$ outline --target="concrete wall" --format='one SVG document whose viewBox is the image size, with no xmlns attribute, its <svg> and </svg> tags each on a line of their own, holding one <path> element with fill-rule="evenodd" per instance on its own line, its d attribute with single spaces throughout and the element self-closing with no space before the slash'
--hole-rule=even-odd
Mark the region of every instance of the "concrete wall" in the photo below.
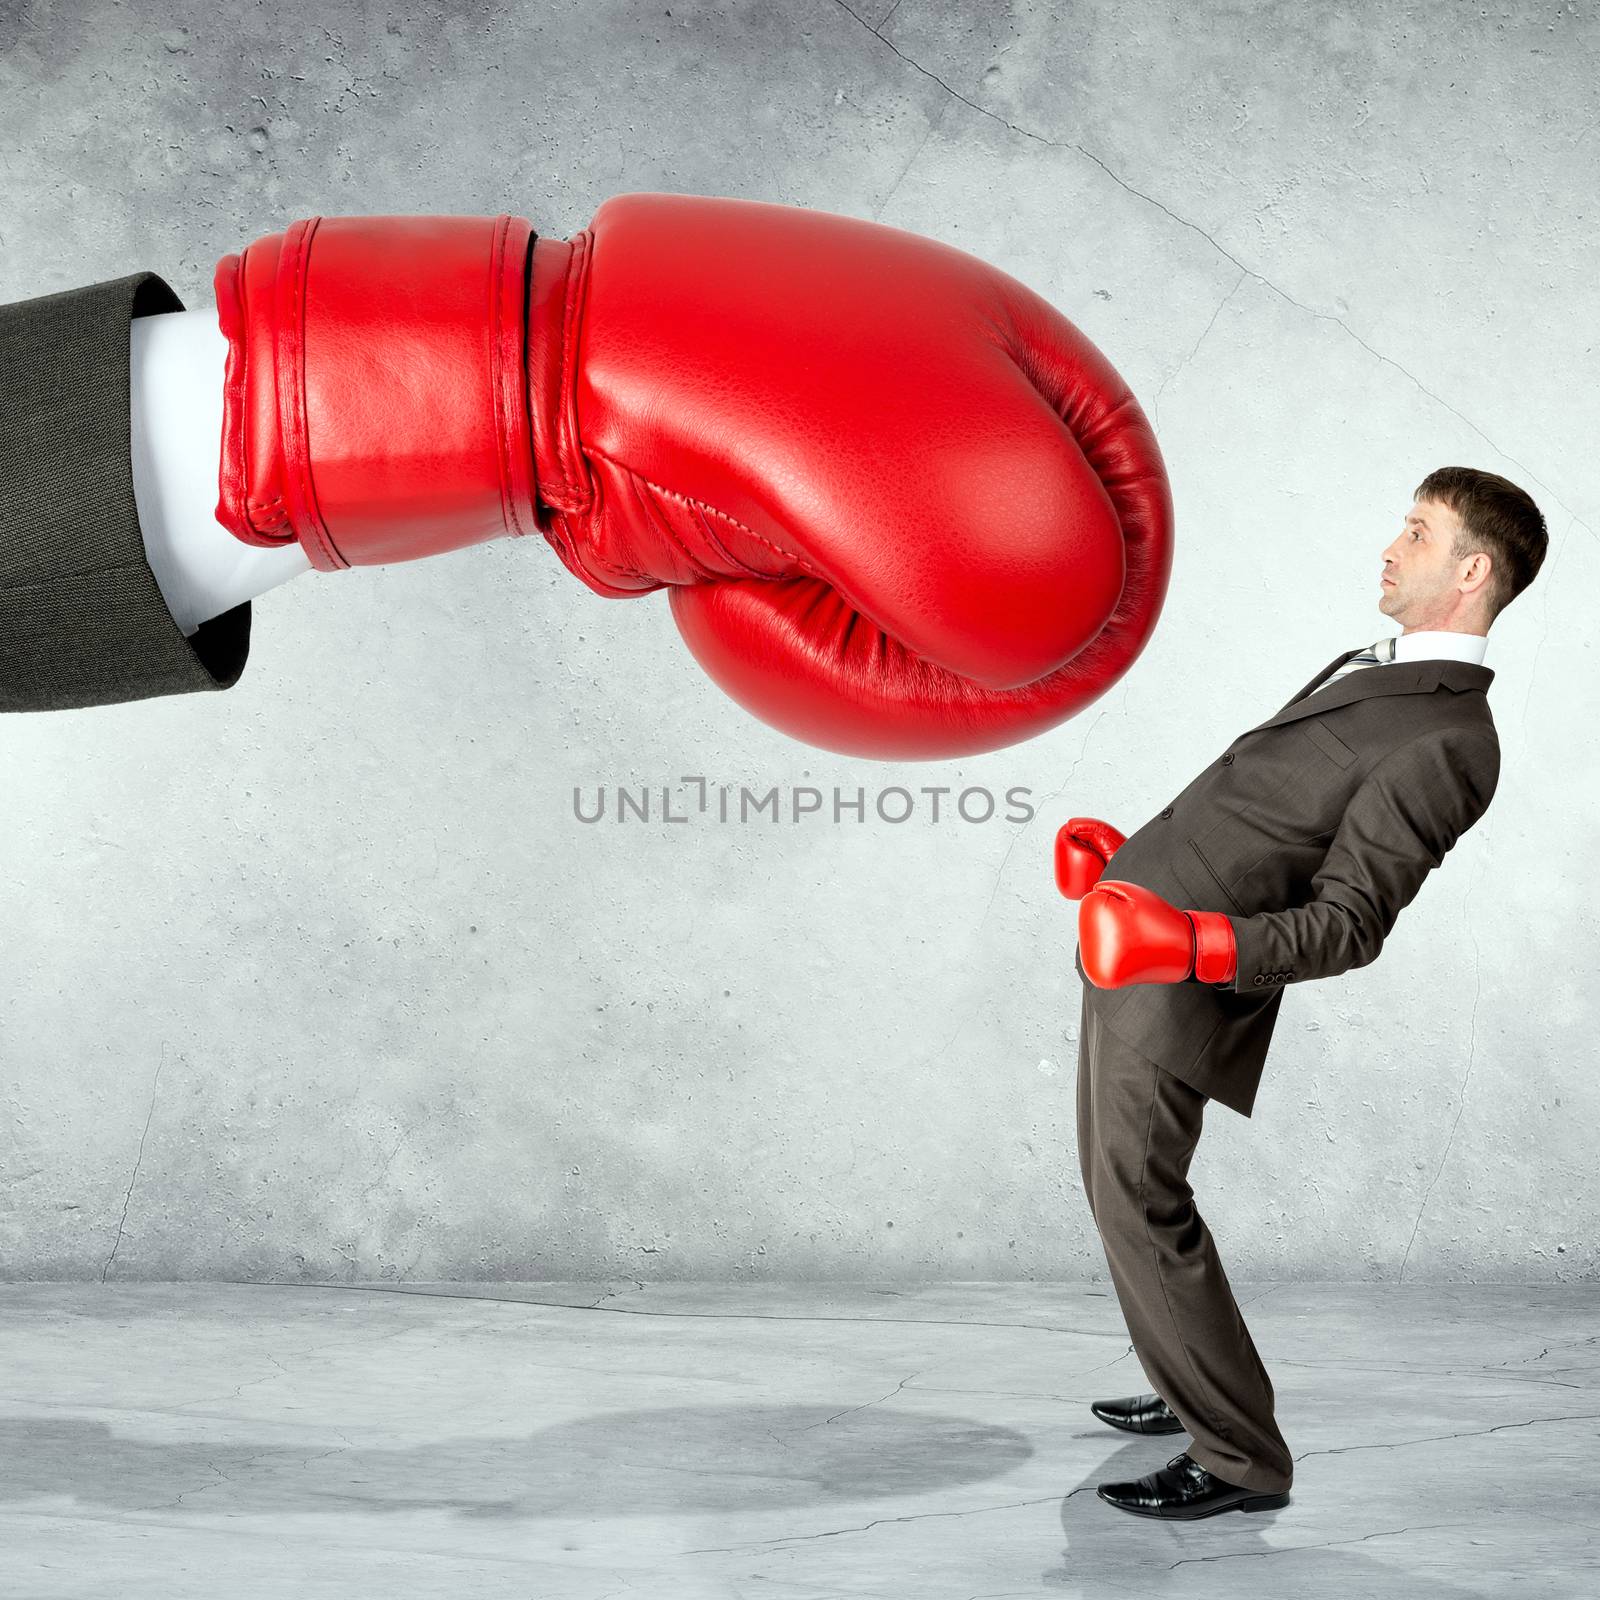
<svg viewBox="0 0 1600 1600">
<path fill-rule="evenodd" d="M 1504 771 L 1494 807 L 1427 884 L 1373 968 L 1290 991 L 1253 1122 L 1214 1106 L 1191 1179 L 1237 1276 L 1572 1280 L 1597 1272 L 1595 885 L 1597 504 L 1594 243 L 1600 175 L 1599 22 L 1582 6 L 1057 4 L 858 3 L 224 7 L 152 2 L 10 6 L 0 16 L 0 293 L 14 299 L 149 267 L 203 307 L 215 256 L 308 212 L 524 211 L 545 233 L 573 233 L 612 192 L 652 188 L 765 198 L 885 220 L 989 257 L 1052 299 L 1112 356 L 1154 417 L 1176 489 L 1179 541 L 1169 604 L 1153 646 L 1105 698 L 1051 735 L 979 760 L 880 768 L 791 744 L 726 702 L 680 647 L 662 598 L 608 604 L 576 585 L 547 549 L 498 544 L 389 570 L 303 577 L 258 601 L 252 662 L 234 691 L 0 722 L 0 1272 L 15 1277 L 1082 1278 L 1105 1270 L 1076 1174 L 1074 917 L 1049 880 L 1053 829 L 1079 811 L 1135 827 L 1339 651 L 1394 631 L 1376 609 L 1378 558 L 1426 470 L 1463 461 L 1522 481 L 1549 517 L 1550 559 L 1489 638 Z M 765 789 L 952 786 L 1031 790 L 1032 819 L 906 821 L 579 823 L 572 791 L 684 779 Z"/>
</svg>

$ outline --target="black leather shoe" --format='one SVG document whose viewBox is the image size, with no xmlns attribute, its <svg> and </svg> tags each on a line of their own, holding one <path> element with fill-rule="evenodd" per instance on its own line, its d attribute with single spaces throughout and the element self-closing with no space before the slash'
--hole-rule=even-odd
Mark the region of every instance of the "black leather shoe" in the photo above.
<svg viewBox="0 0 1600 1600">
<path fill-rule="evenodd" d="M 1132 1514 L 1167 1519 L 1196 1519 L 1235 1509 L 1247 1512 L 1273 1510 L 1289 1504 L 1289 1492 L 1265 1493 L 1223 1481 L 1184 1453 L 1172 1458 L 1165 1467 L 1134 1481 L 1098 1485 L 1097 1494 L 1102 1500 Z"/>
<path fill-rule="evenodd" d="M 1090 1406 L 1093 1415 L 1112 1426 L 1125 1431 L 1144 1434 L 1170 1434 L 1184 1431 L 1184 1425 L 1157 1394 L 1147 1394 L 1133 1397 L 1095 1402 Z"/>
</svg>

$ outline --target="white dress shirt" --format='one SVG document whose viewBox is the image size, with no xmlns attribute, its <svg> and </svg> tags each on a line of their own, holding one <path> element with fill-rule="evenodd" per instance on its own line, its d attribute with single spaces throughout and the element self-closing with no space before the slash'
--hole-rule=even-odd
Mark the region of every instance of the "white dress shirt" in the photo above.
<svg viewBox="0 0 1600 1600">
<path fill-rule="evenodd" d="M 1425 659 L 1451 659 L 1483 664 L 1488 636 L 1447 630 L 1417 630 L 1395 637 L 1395 662 Z"/>
<path fill-rule="evenodd" d="M 133 317 L 130 330 L 130 452 L 135 502 L 148 563 L 175 622 L 185 635 L 192 635 L 200 624 L 311 568 L 308 557 L 297 543 L 272 548 L 248 546 L 215 519 L 221 444 L 223 374 L 227 347 L 213 309 Z"/>
</svg>

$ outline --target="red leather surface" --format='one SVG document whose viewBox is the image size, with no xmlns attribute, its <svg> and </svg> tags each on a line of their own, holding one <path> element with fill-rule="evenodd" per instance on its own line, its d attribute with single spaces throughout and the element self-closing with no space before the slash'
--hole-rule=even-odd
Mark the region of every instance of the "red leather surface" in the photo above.
<svg viewBox="0 0 1600 1600">
<path fill-rule="evenodd" d="M 251 543 L 299 539 L 318 568 L 412 559 L 494 537 L 541 531 L 569 568 L 599 594 L 622 597 L 669 586 L 675 622 L 704 669 L 748 709 L 800 739 L 865 756 L 941 757 L 992 749 L 1056 724 L 1102 694 L 1136 658 L 1158 619 L 1172 564 L 1171 500 L 1158 448 L 1141 410 L 1107 359 L 1040 295 L 968 253 L 895 228 L 803 208 L 698 196 L 629 193 L 604 202 L 589 227 L 568 241 L 537 239 L 519 218 L 312 218 L 218 263 L 218 313 L 229 342 L 219 520 Z"/>
</svg>

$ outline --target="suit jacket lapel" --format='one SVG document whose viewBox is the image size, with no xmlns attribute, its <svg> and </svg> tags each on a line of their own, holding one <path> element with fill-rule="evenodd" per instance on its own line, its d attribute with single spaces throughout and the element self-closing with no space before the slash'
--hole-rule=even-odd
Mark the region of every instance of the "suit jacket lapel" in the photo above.
<svg viewBox="0 0 1600 1600">
<path fill-rule="evenodd" d="M 1380 695 L 1430 692 L 1442 682 L 1454 690 L 1487 689 L 1494 676 L 1493 670 L 1481 664 L 1447 659 L 1432 659 L 1390 663 L 1361 669 L 1329 683 L 1330 675 L 1359 651 L 1351 650 L 1336 658 L 1274 715 L 1248 731 L 1252 732 L 1284 724 L 1302 717 L 1318 715 L 1345 704 Z"/>
<path fill-rule="evenodd" d="M 1336 658 L 1326 667 L 1291 697 L 1289 704 L 1295 703 L 1314 690 L 1337 669 L 1359 653 L 1359 649 L 1353 649 Z"/>
</svg>

